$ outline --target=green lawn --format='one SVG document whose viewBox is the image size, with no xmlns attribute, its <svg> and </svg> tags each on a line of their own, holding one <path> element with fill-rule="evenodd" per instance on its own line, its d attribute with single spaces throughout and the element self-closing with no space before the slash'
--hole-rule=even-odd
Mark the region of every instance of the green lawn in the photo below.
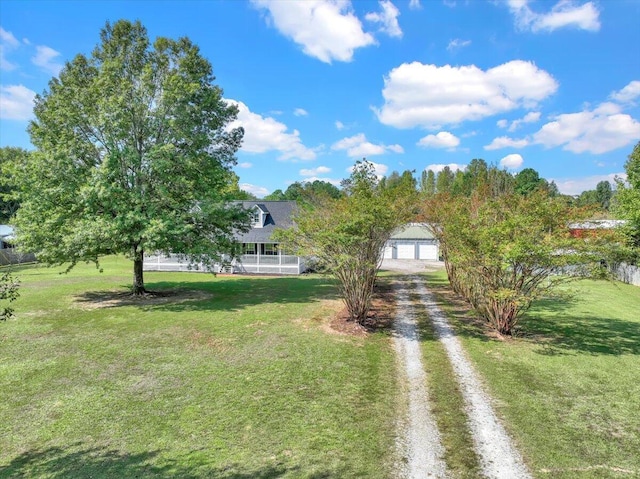
<svg viewBox="0 0 640 479">
<path fill-rule="evenodd" d="M 96 307 L 106 296 L 104 292 L 125 288 L 131 281 L 131 263 L 121 258 L 108 258 L 101 274 L 92 266 L 79 266 L 68 275 L 58 275 L 59 270 L 25 266 L 17 271 L 22 283 L 16 318 L 0 325 L 0 477 L 77 478 L 150 477 L 215 478 L 324 477 L 388 477 L 392 466 L 396 385 L 393 353 L 388 336 L 380 332 L 361 339 L 327 333 L 326 321 L 340 306 L 333 283 L 323 277 L 285 278 L 215 277 L 194 273 L 146 273 L 147 288 L 155 291 L 176 290 L 186 292 L 187 298 L 140 304 L 112 303 L 105 307 Z"/>
<path fill-rule="evenodd" d="M 640 477 L 640 288 L 620 283 L 584 281 L 571 285 L 577 293 L 571 302 L 540 301 L 525 315 L 519 337 L 509 340 L 500 340 L 487 336 L 481 325 L 472 323 L 469 312 L 448 302 L 443 304 L 456 328 L 470 357 L 485 380 L 489 390 L 496 400 L 498 413 L 506 419 L 506 424 L 536 478 L 570 479 Z M 444 272 L 425 276 L 432 287 L 441 288 L 447 283 Z M 432 348 L 426 336 L 426 355 L 433 355 Z"/>
</svg>

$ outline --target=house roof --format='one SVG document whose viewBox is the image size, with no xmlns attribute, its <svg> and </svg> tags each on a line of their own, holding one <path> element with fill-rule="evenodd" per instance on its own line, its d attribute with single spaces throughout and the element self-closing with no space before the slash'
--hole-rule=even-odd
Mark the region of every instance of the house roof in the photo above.
<svg viewBox="0 0 640 479">
<path fill-rule="evenodd" d="M 392 235 L 390 239 L 395 240 L 401 240 L 410 239 L 414 240 L 431 239 L 435 239 L 431 231 L 426 225 L 418 223 L 410 223 L 397 229 Z"/>
<path fill-rule="evenodd" d="M 287 228 L 293 226 L 293 220 L 292 218 L 296 208 L 296 201 L 261 201 L 242 201 L 238 202 L 246 209 L 252 209 L 256 206 L 262 210 L 266 215 L 265 221 L 263 227 L 259 228 L 254 227 L 246 233 L 237 233 L 237 240 L 244 243 L 264 243 L 271 242 L 271 236 L 276 228 Z"/>
</svg>

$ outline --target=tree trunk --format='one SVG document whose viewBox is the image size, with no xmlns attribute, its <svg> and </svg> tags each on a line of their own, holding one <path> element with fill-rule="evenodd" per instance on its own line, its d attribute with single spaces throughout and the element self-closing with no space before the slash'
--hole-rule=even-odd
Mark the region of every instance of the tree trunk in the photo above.
<svg viewBox="0 0 640 479">
<path fill-rule="evenodd" d="M 144 286 L 143 271 L 143 251 L 136 249 L 134 255 L 134 274 L 133 279 L 132 294 L 135 296 L 145 295 L 146 291 Z"/>
</svg>

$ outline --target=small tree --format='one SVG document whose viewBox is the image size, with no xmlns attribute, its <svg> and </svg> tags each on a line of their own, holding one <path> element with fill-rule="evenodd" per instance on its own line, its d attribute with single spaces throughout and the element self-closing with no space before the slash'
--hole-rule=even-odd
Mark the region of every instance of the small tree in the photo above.
<svg viewBox="0 0 640 479">
<path fill-rule="evenodd" d="M 454 290 L 468 301 L 480 316 L 501 334 L 511 335 L 519 319 L 534 301 L 563 283 L 579 277 L 605 273 L 599 269 L 599 260 L 604 257 L 602 248 L 608 241 L 604 238 L 592 238 L 589 242 L 570 236 L 568 224 L 577 217 L 559 198 L 550 198 L 545 191 L 539 190 L 528 195 L 512 194 L 485 198 L 476 193 L 471 198 L 442 196 L 429 203 L 426 210 L 429 221 L 440 242 L 450 282 Z"/>
<path fill-rule="evenodd" d="M 361 324 L 365 322 L 370 306 L 377 271 L 381 263 L 384 245 L 394 230 L 409 219 L 415 188 L 410 191 L 400 186 L 389 188 L 380 187 L 372 165 L 365 161 L 356 163 L 351 177 L 342 183 L 346 195 L 337 199 L 328 197 L 314 206 L 301 208 L 294 219 L 295 228 L 277 231 L 276 236 L 284 248 L 315 259 L 338 278 L 341 294 L 351 319 Z"/>
<path fill-rule="evenodd" d="M 16 221 L 19 247 L 35 253 L 40 261 L 53 265 L 70 264 L 69 270 L 79 261 L 98 262 L 99 256 L 123 252 L 133 260 L 133 295 L 144 294 L 143 261 L 145 251 L 180 252 L 192 260 L 211 263 L 234 248 L 233 230 L 248 226 L 248 216 L 238 207 L 230 207 L 227 201 L 233 179 L 229 169 L 235 162 L 234 155 L 242 141 L 243 129 L 228 129 L 238 110 L 223 99 L 221 89 L 215 85 L 211 66 L 189 39 L 157 38 L 152 45 L 141 23 L 121 20 L 113 24 L 107 23 L 100 33 L 101 40 L 90 56 L 78 55 L 62 69 L 59 77 L 50 80 L 49 89 L 35 99 L 35 119 L 29 127 L 32 142 L 39 150 L 14 167 L 15 182 L 22 203 Z"/>
<path fill-rule="evenodd" d="M 9 271 L 0 272 L 0 321 L 4 321 L 11 318 L 14 311 L 10 304 L 19 297 L 18 287 L 19 289 L 19 281 L 11 275 Z"/>
</svg>

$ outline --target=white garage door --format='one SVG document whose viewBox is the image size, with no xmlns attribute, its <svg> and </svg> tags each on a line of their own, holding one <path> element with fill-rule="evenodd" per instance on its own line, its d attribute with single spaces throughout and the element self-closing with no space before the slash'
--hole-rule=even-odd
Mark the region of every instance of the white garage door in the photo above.
<svg viewBox="0 0 640 479">
<path fill-rule="evenodd" d="M 383 258 L 386 259 L 392 259 L 393 255 L 393 247 L 391 246 L 385 246 L 384 250 L 384 254 Z"/>
<path fill-rule="evenodd" d="M 411 244 L 399 244 L 397 247 L 397 259 L 415 259 L 415 245 Z"/>
<path fill-rule="evenodd" d="M 430 260 L 438 260 L 438 250 L 437 245 L 421 244 L 419 246 L 419 259 Z"/>
</svg>

